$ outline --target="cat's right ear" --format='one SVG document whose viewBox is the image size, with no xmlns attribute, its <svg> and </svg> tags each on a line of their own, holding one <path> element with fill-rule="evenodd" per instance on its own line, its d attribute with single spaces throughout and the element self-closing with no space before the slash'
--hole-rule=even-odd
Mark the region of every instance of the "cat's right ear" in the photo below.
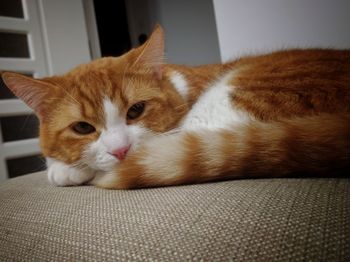
<svg viewBox="0 0 350 262">
<path fill-rule="evenodd" d="M 135 49 L 134 52 L 137 55 L 135 60 L 133 61 L 133 65 L 137 65 L 145 67 L 152 70 L 159 79 L 163 78 L 162 77 L 162 69 L 164 62 L 164 33 L 162 28 L 158 23 L 147 41 L 141 46 Z"/>
<path fill-rule="evenodd" d="M 45 117 L 46 113 L 48 112 L 47 107 L 49 103 L 49 94 L 54 91 L 56 87 L 52 85 L 45 82 L 28 77 L 20 74 L 9 72 L 3 72 L 1 76 L 5 84 L 16 96 L 22 100 L 31 108 L 32 108 L 39 117 L 40 118 Z"/>
</svg>

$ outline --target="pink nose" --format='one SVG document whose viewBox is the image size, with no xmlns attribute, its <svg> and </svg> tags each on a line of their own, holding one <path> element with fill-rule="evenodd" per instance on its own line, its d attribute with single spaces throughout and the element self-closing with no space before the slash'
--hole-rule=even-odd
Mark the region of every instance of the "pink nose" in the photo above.
<svg viewBox="0 0 350 262">
<path fill-rule="evenodd" d="M 117 159 L 122 160 L 126 157 L 128 150 L 129 152 L 130 146 L 129 144 L 128 146 L 122 147 L 118 149 L 111 152 L 109 153 L 112 155 L 117 158 Z"/>
</svg>

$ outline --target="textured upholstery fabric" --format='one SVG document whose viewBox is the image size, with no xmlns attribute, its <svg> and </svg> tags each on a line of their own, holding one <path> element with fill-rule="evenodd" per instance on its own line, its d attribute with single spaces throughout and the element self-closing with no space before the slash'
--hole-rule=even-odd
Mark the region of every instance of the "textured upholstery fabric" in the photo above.
<svg viewBox="0 0 350 262">
<path fill-rule="evenodd" d="M 269 179 L 241 180 L 185 186 L 124 191 L 110 191 L 87 186 L 79 187 L 54 187 L 48 184 L 44 172 L 16 178 L 0 184 L 0 261 L 180 261 L 188 260 L 221 261 L 229 260 L 238 261 L 350 261 L 350 179 Z"/>
</svg>

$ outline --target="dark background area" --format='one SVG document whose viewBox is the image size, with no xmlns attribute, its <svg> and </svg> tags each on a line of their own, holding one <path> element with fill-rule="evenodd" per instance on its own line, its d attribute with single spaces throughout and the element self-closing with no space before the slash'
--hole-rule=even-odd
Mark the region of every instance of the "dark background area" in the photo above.
<svg viewBox="0 0 350 262">
<path fill-rule="evenodd" d="M 127 20 L 125 3 L 124 0 L 103 1 L 99 0 L 94 0 L 95 12 L 101 51 L 101 56 L 119 56 L 124 53 L 131 49 L 131 44 Z"/>
</svg>

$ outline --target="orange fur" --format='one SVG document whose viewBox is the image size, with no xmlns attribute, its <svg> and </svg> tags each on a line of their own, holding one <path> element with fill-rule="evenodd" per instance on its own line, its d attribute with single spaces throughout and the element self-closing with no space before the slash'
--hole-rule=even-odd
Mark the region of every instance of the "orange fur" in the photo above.
<svg viewBox="0 0 350 262">
<path fill-rule="evenodd" d="M 117 189 L 187 184 L 236 178 L 308 176 L 348 176 L 350 167 L 350 115 L 336 115 L 323 114 L 318 116 L 311 116 L 303 118 L 297 118 L 269 123 L 255 121 L 247 125 L 237 126 L 234 130 L 217 132 L 213 131 L 207 131 L 201 134 L 187 133 L 176 137 L 180 150 L 170 150 L 164 155 L 153 161 L 153 170 L 163 170 L 158 174 L 146 172 L 148 166 L 142 165 L 149 156 L 151 151 L 157 150 L 157 143 L 151 143 L 140 150 L 143 154 L 136 154 L 128 158 L 117 167 L 118 181 L 108 180 L 108 184 L 103 180 L 98 184 L 100 187 Z M 175 178 L 164 179 L 166 172 L 170 173 L 174 171 L 173 163 L 167 163 L 166 160 L 178 158 L 182 159 L 182 172 Z M 213 154 L 203 149 L 201 140 L 207 142 L 211 151 L 218 150 L 222 154 Z M 209 142 L 218 138 L 222 140 L 222 145 Z M 167 147 L 167 140 L 163 139 L 162 146 Z M 184 148 L 179 145 L 185 143 Z"/>
<path fill-rule="evenodd" d="M 179 127 L 180 123 L 212 82 L 229 72 L 237 72 L 229 82 L 234 91 L 230 99 L 236 108 L 248 114 L 252 120 L 248 123 L 234 125 L 231 129 L 219 130 L 185 131 L 153 137 L 143 143 L 104 178 L 97 180 L 96 185 L 106 188 L 132 188 L 195 183 L 239 177 L 281 177 L 299 174 L 326 176 L 324 175 L 348 174 L 350 167 L 350 50 L 287 50 L 265 55 L 245 57 L 229 63 L 193 67 L 163 64 L 163 33 L 159 26 L 146 44 L 118 58 L 103 58 L 78 67 L 64 75 L 35 80 L 12 73 L 4 73 L 2 77 L 11 90 L 35 110 L 40 120 L 40 138 L 43 154 L 68 164 L 73 164 L 79 160 L 86 145 L 97 140 L 106 125 L 102 108 L 103 98 L 107 97 L 122 107 L 121 114 L 125 115 L 130 107 L 140 101 L 146 101 L 146 112 L 137 120 L 127 120 L 127 125 L 140 124 L 155 134 L 161 134 Z M 172 85 L 169 79 L 174 71 L 181 73 L 189 84 L 188 97 L 184 99 Z M 96 132 L 83 136 L 75 134 L 71 128 L 72 122 L 85 121 L 96 127 Z"/>
</svg>

